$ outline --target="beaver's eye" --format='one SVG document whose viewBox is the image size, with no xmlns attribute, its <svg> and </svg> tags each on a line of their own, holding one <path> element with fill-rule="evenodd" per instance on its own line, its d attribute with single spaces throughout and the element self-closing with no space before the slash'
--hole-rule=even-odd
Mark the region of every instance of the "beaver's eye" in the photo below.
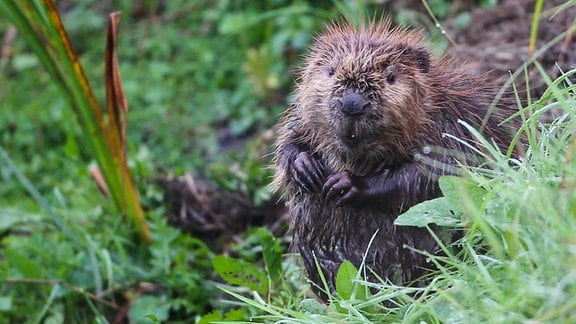
<svg viewBox="0 0 576 324">
<path fill-rule="evenodd" d="M 394 84 L 396 81 L 396 77 L 394 73 L 392 72 L 390 72 L 387 76 L 386 81 L 390 84 Z"/>
<path fill-rule="evenodd" d="M 331 77 L 334 75 L 335 71 L 333 67 L 329 67 L 327 71 L 328 76 Z"/>
</svg>

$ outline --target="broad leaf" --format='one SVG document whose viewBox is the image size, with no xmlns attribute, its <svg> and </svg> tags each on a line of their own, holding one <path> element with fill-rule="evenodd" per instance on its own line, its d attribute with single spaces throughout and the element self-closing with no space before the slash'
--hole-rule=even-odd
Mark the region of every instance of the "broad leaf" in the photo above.
<svg viewBox="0 0 576 324">
<path fill-rule="evenodd" d="M 257 231 L 259 236 L 263 251 L 263 256 L 265 263 L 266 269 L 270 277 L 272 282 L 276 282 L 280 278 L 282 271 L 282 250 L 279 243 L 273 235 L 269 232 L 262 228 Z"/>
<path fill-rule="evenodd" d="M 425 201 L 412 207 L 402 214 L 395 220 L 394 224 L 398 226 L 408 226 L 425 227 L 428 225 L 433 224 L 446 227 L 458 227 L 463 225 L 461 220 L 462 212 L 455 210 L 449 200 L 445 196 L 431 200 Z"/>
<path fill-rule="evenodd" d="M 340 266 L 337 273 L 336 280 L 336 291 L 341 298 L 347 300 L 353 298 L 357 300 L 367 300 L 368 294 L 367 287 L 356 282 L 359 277 L 359 273 L 355 266 L 349 261 L 344 261 Z"/>
<path fill-rule="evenodd" d="M 439 179 L 439 184 L 443 194 L 448 200 L 450 204 L 455 211 L 464 212 L 462 213 L 476 215 L 480 212 L 484 212 L 485 199 L 487 191 L 476 183 L 466 178 L 453 176 L 444 176 Z"/>
<path fill-rule="evenodd" d="M 234 285 L 247 287 L 261 294 L 266 294 L 268 291 L 268 280 L 266 276 L 258 266 L 241 259 L 237 259 L 226 256 L 217 256 L 211 261 L 214 268 L 223 279 L 230 284 Z"/>
</svg>

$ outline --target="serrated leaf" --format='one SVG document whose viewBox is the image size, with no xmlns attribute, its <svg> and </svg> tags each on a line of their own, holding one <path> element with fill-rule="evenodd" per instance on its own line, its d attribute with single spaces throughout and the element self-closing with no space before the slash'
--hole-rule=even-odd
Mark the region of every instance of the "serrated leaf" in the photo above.
<svg viewBox="0 0 576 324">
<path fill-rule="evenodd" d="M 230 284 L 247 287 L 261 294 L 266 294 L 268 291 L 268 279 L 263 271 L 255 265 L 244 260 L 234 258 L 226 256 L 217 256 L 211 261 L 214 268 L 223 279 Z"/>
<path fill-rule="evenodd" d="M 213 311 L 209 313 L 202 316 L 198 322 L 198 324 L 207 324 L 216 322 L 221 321 L 224 319 L 223 315 L 221 311 Z"/>
<path fill-rule="evenodd" d="M 336 285 L 336 291 L 341 298 L 347 300 L 353 298 L 359 300 L 367 300 L 368 293 L 367 291 L 367 287 L 359 284 L 355 281 L 358 277 L 358 271 L 354 265 L 349 261 L 344 261 L 340 266 L 337 273 L 335 285 Z"/>
<path fill-rule="evenodd" d="M 232 310 L 226 313 L 225 316 L 224 320 L 227 321 L 238 321 L 246 319 L 247 316 L 246 315 L 244 310 L 242 309 L 234 309 L 236 310 Z"/>
<path fill-rule="evenodd" d="M 433 224 L 444 227 L 459 227 L 463 225 L 461 220 L 462 212 L 453 208 L 449 200 L 445 196 L 431 200 L 425 201 L 412 207 L 402 214 L 395 220 L 394 224 L 398 226 L 408 226 L 425 227 L 428 225 Z"/>
</svg>

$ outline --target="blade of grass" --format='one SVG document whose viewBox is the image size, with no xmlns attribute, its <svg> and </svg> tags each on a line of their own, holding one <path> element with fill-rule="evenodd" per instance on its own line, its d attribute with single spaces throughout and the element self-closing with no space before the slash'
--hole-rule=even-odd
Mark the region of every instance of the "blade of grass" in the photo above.
<svg viewBox="0 0 576 324">
<path fill-rule="evenodd" d="M 61 289 L 61 285 L 57 284 L 52 287 L 52 289 L 50 295 L 44 306 L 41 310 L 37 315 L 33 322 L 34 323 L 42 323 L 42 320 L 48 312 L 52 304 L 57 298 L 60 293 Z"/>
<path fill-rule="evenodd" d="M 544 2 L 543 0 L 537 0 L 535 4 L 535 6 L 533 18 L 531 26 L 531 30 L 529 44 L 529 54 L 530 56 L 534 55 L 537 36 L 538 28 Z"/>
<path fill-rule="evenodd" d="M 4 149 L 0 146 L 0 167 L 5 168 L 15 176 L 18 181 L 26 190 L 32 198 L 44 211 L 61 232 L 72 241 L 77 243 L 80 242 L 78 238 L 73 231 L 72 232 L 63 219 L 55 212 L 50 204 L 42 195 L 27 177 L 18 168 Z"/>
<path fill-rule="evenodd" d="M 123 154 L 123 160 L 125 160 L 126 124 L 126 118 L 128 111 L 128 104 L 122 87 L 118 61 L 117 56 L 117 40 L 118 26 L 120 22 L 121 12 L 115 12 L 109 15 L 109 22 L 107 36 L 107 46 L 105 54 L 106 72 L 106 103 L 109 120 L 109 131 L 116 131 L 119 136 L 120 144 L 120 150 Z"/>
<path fill-rule="evenodd" d="M 117 169 L 120 173 L 121 184 L 120 189 L 124 189 L 123 196 L 126 200 L 126 205 L 120 205 L 124 212 L 131 217 L 133 222 L 136 226 L 142 236 L 147 242 L 151 241 L 149 231 L 139 199 L 126 158 L 126 137 L 128 105 L 122 85 L 117 56 L 117 42 L 118 26 L 121 15 L 118 11 L 109 15 L 109 22 L 106 53 L 106 102 L 109 122 L 106 133 L 110 135 L 109 143 Z"/>
</svg>

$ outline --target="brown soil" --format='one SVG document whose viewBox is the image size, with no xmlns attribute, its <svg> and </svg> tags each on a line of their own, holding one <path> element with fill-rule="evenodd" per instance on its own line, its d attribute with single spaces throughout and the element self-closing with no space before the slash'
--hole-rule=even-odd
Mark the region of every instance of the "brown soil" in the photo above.
<svg viewBox="0 0 576 324">
<path fill-rule="evenodd" d="M 535 0 L 507 0 L 494 7 L 482 10 L 478 9 L 471 10 L 472 22 L 466 30 L 456 33 L 453 20 L 449 20 L 447 24 L 448 33 L 453 36 L 457 45 L 449 49 L 449 53 L 478 64 L 478 68 L 484 72 L 490 72 L 494 78 L 509 78 L 509 75 L 519 69 L 525 61 L 534 58 L 542 65 L 550 76 L 554 77 L 560 75 L 560 70 L 566 71 L 573 67 L 576 62 L 576 36 L 569 33 L 561 36 L 571 26 L 576 26 L 576 6 L 557 12 L 566 1 L 550 0 L 545 2 L 544 8 L 540 19 L 536 43 L 532 54 L 529 47 L 531 28 L 535 4 Z M 539 90 L 531 96 L 540 96 L 544 84 L 543 78 L 535 67 L 531 64 L 528 68 L 531 88 L 535 86 Z"/>
<path fill-rule="evenodd" d="M 219 250 L 231 242 L 240 240 L 235 235 L 255 226 L 267 226 L 274 234 L 283 235 L 286 230 L 284 225 L 288 223 L 279 216 L 283 214 L 283 208 L 281 204 L 277 204 L 278 198 L 274 198 L 260 206 L 254 206 L 250 198 L 243 194 L 219 189 L 209 181 L 202 179 L 196 179 L 188 173 L 182 176 L 172 179 L 163 179 L 159 181 L 165 192 L 165 202 L 169 208 L 167 217 L 170 224 L 207 242 L 212 249 Z"/>
</svg>

